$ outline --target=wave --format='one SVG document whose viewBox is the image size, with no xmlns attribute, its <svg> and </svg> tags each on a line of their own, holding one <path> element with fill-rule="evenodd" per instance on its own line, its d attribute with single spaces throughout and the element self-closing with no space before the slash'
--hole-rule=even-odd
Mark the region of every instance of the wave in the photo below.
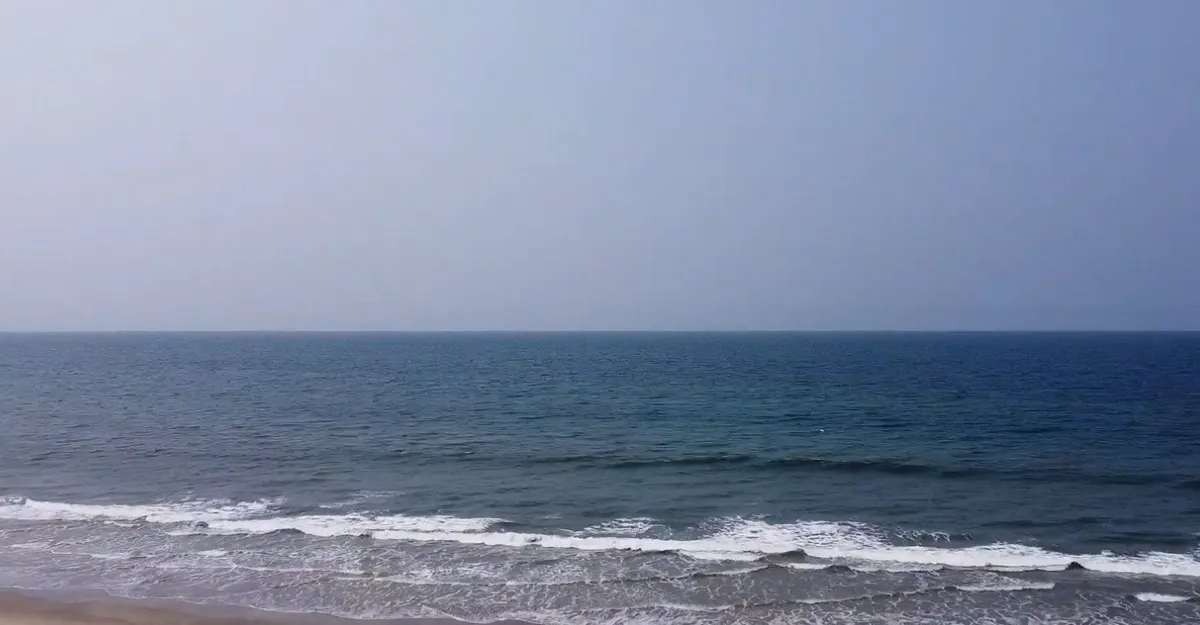
<svg viewBox="0 0 1200 625">
<path fill-rule="evenodd" d="M 945 471 L 932 466 L 891 459 L 861 460 L 839 460 L 803 457 L 790 457 L 770 460 L 763 463 L 767 468 L 805 468 L 849 473 L 866 472 L 883 473 L 897 475 L 920 475 L 940 473 Z"/>
<path fill-rule="evenodd" d="M 790 456 L 775 457 L 743 454 L 703 453 L 660 457 L 622 456 L 619 451 L 603 453 L 575 453 L 532 457 L 488 454 L 467 450 L 441 452 L 425 459 L 473 463 L 548 465 L 573 465 L 592 469 L 622 471 L 675 468 L 733 468 L 757 471 L 815 471 L 839 473 L 867 473 L 902 476 L 923 476 L 954 480 L 997 480 L 1021 482 L 1042 482 L 1047 481 L 1105 486 L 1138 486 L 1161 485 L 1188 490 L 1200 490 L 1200 479 L 1193 474 L 1169 473 L 1117 473 L 1091 472 L 1057 466 L 1042 467 L 948 466 L 919 462 L 903 458 L 853 458 Z M 1019 428 L 1013 431 L 1037 434 L 1057 431 L 1057 426 L 1037 426 L 1023 430 Z M 384 458 L 411 457 L 414 453 L 401 449 L 382 451 Z"/>
<path fill-rule="evenodd" d="M 569 464 L 588 463 L 612 457 L 610 456 L 602 456 L 591 454 L 570 454 L 559 456 L 544 456 L 527 459 L 526 462 L 533 464 Z"/>
<path fill-rule="evenodd" d="M 555 587 L 621 585 L 645 583 L 674 582 L 745 575 L 769 569 L 772 565 L 758 565 L 745 567 L 720 570 L 699 571 L 674 575 L 656 575 L 586 579 L 551 579 L 539 581 L 510 580 L 491 582 L 433 579 L 402 574 L 376 577 L 369 573 L 361 573 L 354 577 L 370 577 L 377 581 L 409 585 L 426 586 L 426 585 L 516 587 L 524 586 Z"/>
<path fill-rule="evenodd" d="M 1166 603 L 1185 602 L 1191 599 L 1186 596 L 1175 595 L 1147 592 L 1142 593 L 1137 593 L 1134 597 L 1136 600 L 1146 602 L 1159 602 Z"/>
<path fill-rule="evenodd" d="M 608 607 L 580 610 L 585 613 L 618 611 L 623 612 L 655 610 L 672 610 L 690 612 L 718 612 L 759 608 L 780 608 L 790 606 L 808 606 L 864 603 L 882 599 L 893 599 L 951 593 L 1024 592 L 1051 590 L 1055 588 L 1054 583 L 1028 583 L 1017 580 L 1006 579 L 972 585 L 956 585 L 936 586 L 911 590 L 904 590 L 873 592 L 845 597 L 823 597 L 777 601 L 747 601 L 734 604 L 713 604 L 709 605 L 697 604 L 657 603 L 612 608 Z"/>
<path fill-rule="evenodd" d="M 1008 432 L 1012 434 L 1021 434 L 1030 435 L 1059 433 L 1068 431 L 1068 428 L 1060 425 L 1029 425 L 1027 426 L 1020 426 L 1009 429 Z"/>
<path fill-rule="evenodd" d="M 775 566 L 798 570 L 823 570 L 829 568 L 830 565 L 819 563 L 791 562 L 787 562 L 783 563 L 773 564 L 770 566 Z"/>
<path fill-rule="evenodd" d="M 1013 592 L 1037 590 L 1053 590 L 1057 585 L 1052 582 L 1037 582 L 1009 579 L 991 583 L 961 584 L 947 587 L 947 588 L 964 592 Z"/>
<path fill-rule="evenodd" d="M 648 459 L 631 459 L 609 462 L 601 466 L 611 469 L 636 469 L 653 467 L 740 466 L 762 470 L 783 470 L 800 469 L 839 472 L 868 472 L 910 475 L 947 473 L 942 468 L 892 459 L 876 459 L 864 460 L 817 458 L 797 456 L 777 458 L 760 458 L 744 455 L 691 455 L 687 456 Z M 972 476 L 976 472 L 968 471 Z"/>
<path fill-rule="evenodd" d="M 344 509 L 361 505 L 370 502 L 394 497 L 400 493 L 392 491 L 363 491 L 346 500 L 327 504 L 323 504 L 317 507 L 323 509 Z"/>
<path fill-rule="evenodd" d="M 1171 545 L 1177 547 L 1187 547 L 1195 544 L 1196 540 L 1194 536 L 1185 534 L 1147 531 L 1123 531 L 1106 534 L 1098 537 L 1094 541 L 1118 545 L 1125 545 L 1131 543 L 1151 543 L 1161 545 Z"/>
<path fill-rule="evenodd" d="M 607 464 L 605 468 L 618 469 L 627 469 L 669 466 L 702 466 L 741 465 L 750 464 L 755 461 L 755 457 L 743 455 L 698 455 L 669 458 L 621 460 Z"/>
<path fill-rule="evenodd" d="M 805 563 L 816 560 L 826 564 L 878 568 L 940 567 L 1005 571 L 1065 571 L 1083 568 L 1094 572 L 1138 575 L 1200 577 L 1200 558 L 1194 555 L 1151 551 L 1136 555 L 1060 553 L 1028 545 L 1002 543 L 962 547 L 951 547 L 892 544 L 878 527 L 852 522 L 804 521 L 782 524 L 738 517 L 713 520 L 709 534 L 692 539 L 663 539 L 630 535 L 645 519 L 612 520 L 610 528 L 624 528 L 626 535 L 597 535 L 586 532 L 505 531 L 502 518 L 464 518 L 440 515 L 426 516 L 343 514 L 306 514 L 284 517 L 273 502 L 188 502 L 135 505 L 76 504 L 9 498 L 0 500 L 0 518 L 34 521 L 139 521 L 167 525 L 162 531 L 175 536 L 204 534 L 255 535 L 289 532 L 321 537 L 356 536 L 407 542 L 439 542 L 519 548 L 532 547 L 581 551 L 626 551 L 648 553 L 674 553 L 695 559 L 727 561 Z"/>
<path fill-rule="evenodd" d="M 452 535 L 481 532 L 497 524 L 504 523 L 504 519 L 492 518 L 462 518 L 442 515 L 422 516 L 389 515 L 371 516 L 358 514 L 336 515 L 321 514 L 279 517 L 227 519 L 208 521 L 206 527 L 177 529 L 176 534 L 194 533 L 198 530 L 205 530 L 209 533 L 240 534 L 297 533 L 321 537 L 350 536 L 386 538 L 385 534 L 398 533 L 414 536 L 414 540 L 429 540 L 431 536 Z M 515 532 L 498 532 L 502 534 L 536 536 Z"/>
<path fill-rule="evenodd" d="M 1115 522 L 1113 518 L 1085 515 L 1069 519 L 1045 521 L 1026 519 L 998 520 L 983 523 L 982 527 L 994 528 L 1025 529 L 1071 527 L 1103 525 Z"/>
<path fill-rule="evenodd" d="M 641 536 L 653 530 L 663 526 L 653 519 L 644 517 L 617 519 L 590 526 L 578 533 L 582 535 L 594 535 Z"/>
<path fill-rule="evenodd" d="M 244 518 L 269 512 L 279 504 L 279 500 L 263 500 L 251 502 L 235 502 L 226 500 L 208 501 L 201 500 L 137 505 L 113 504 L 80 504 L 38 501 L 19 497 L 0 497 L 0 518 L 28 521 L 55 520 L 66 521 L 84 521 L 98 518 L 129 521 L 142 520 L 153 523 L 203 523 Z"/>
<path fill-rule="evenodd" d="M 915 462 L 901 458 L 854 459 L 793 456 L 772 458 L 743 455 L 713 454 L 643 459 L 639 458 L 614 459 L 610 456 L 579 455 L 549 458 L 535 461 L 539 463 L 576 463 L 604 469 L 619 470 L 677 467 L 734 467 L 764 471 L 816 471 L 840 473 L 868 473 L 903 476 L 928 476 L 946 479 L 993 479 L 1011 481 L 1053 481 L 1108 486 L 1121 486 L 1169 485 L 1184 489 L 1200 489 L 1200 479 L 1178 474 L 1160 474 L 1092 473 L 1069 469 L 1028 467 L 1014 468 L 972 466 L 950 467 Z"/>
</svg>

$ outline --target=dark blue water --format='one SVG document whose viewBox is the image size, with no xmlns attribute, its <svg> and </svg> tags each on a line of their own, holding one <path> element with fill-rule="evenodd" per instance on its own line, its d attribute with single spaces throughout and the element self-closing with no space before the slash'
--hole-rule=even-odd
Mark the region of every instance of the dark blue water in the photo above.
<svg viewBox="0 0 1200 625">
<path fill-rule="evenodd" d="M 1031 617 L 1062 623 L 1181 623 L 1200 617 L 1200 334 L 658 334 L 0 335 L 0 585 L 43 588 L 93 588 L 127 596 L 172 598 L 368 618 L 446 616 L 475 621 L 513 618 L 542 623 L 893 623 L 971 623 Z"/>
</svg>

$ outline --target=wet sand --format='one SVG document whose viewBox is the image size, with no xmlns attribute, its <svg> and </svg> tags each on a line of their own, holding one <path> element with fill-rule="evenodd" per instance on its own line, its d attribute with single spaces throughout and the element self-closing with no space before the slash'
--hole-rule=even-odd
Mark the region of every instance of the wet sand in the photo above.
<svg viewBox="0 0 1200 625">
<path fill-rule="evenodd" d="M 268 621 L 235 619 L 189 613 L 181 611 L 114 601 L 60 601 L 12 593 L 2 593 L 0 597 L 0 625 L 249 625 L 253 623 L 262 625 Z"/>
<path fill-rule="evenodd" d="M 369 623 L 373 625 L 465 625 L 452 619 L 388 620 L 360 621 L 310 614 L 295 614 L 268 612 L 238 608 L 185 605 L 106 598 L 84 597 L 67 599 L 57 596 L 39 596 L 5 591 L 0 593 L 0 625 L 347 625 Z M 495 625 L 523 625 L 514 622 Z"/>
</svg>

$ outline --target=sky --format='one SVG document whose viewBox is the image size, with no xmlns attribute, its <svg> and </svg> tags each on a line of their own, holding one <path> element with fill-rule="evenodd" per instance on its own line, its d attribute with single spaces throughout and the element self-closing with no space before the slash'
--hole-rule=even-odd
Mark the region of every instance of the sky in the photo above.
<svg viewBox="0 0 1200 625">
<path fill-rule="evenodd" d="M 0 330 L 753 330 L 1003 330 L 1200 329 L 1200 2 L 1185 0 L 934 1 L 524 0 L 172 0 L 5 0 L 0 3 Z"/>
</svg>

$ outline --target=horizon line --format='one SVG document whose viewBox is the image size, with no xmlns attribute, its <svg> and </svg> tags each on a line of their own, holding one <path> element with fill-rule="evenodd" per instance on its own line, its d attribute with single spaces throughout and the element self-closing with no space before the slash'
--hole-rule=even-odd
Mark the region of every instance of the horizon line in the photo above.
<svg viewBox="0 0 1200 625">
<path fill-rule="evenodd" d="M 663 329 L 613 328 L 609 329 L 84 329 L 0 330 L 0 335 L 167 334 L 1127 334 L 1200 333 L 1200 329 L 1187 328 L 1169 329 L 1141 329 L 1119 328 L 1078 329 L 1031 328 L 981 329 L 960 328 L 956 329 L 855 329 L 851 328 L 839 329 L 818 328 L 802 329 Z"/>
</svg>

